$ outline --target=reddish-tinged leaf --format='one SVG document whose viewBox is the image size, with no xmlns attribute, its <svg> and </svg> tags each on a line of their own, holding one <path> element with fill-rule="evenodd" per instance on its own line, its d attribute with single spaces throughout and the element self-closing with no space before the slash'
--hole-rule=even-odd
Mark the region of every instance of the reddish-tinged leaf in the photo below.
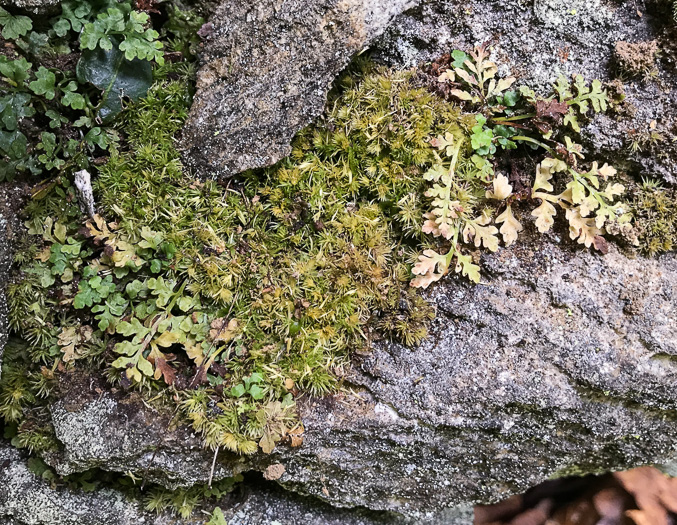
<svg viewBox="0 0 677 525">
<path fill-rule="evenodd" d="M 561 103 L 554 100 L 538 100 L 536 103 L 536 112 L 538 117 L 546 117 L 554 119 L 558 121 L 568 112 L 569 106 L 565 103 Z"/>
<path fill-rule="evenodd" d="M 593 238 L 593 244 L 595 248 L 603 254 L 606 255 L 609 251 L 609 246 L 607 240 L 603 237 L 599 235 L 598 235 Z"/>
<path fill-rule="evenodd" d="M 158 356 L 155 360 L 156 376 L 159 376 L 158 372 L 161 374 L 166 384 L 170 386 L 174 384 L 176 377 L 175 371 L 164 358 Z"/>
</svg>

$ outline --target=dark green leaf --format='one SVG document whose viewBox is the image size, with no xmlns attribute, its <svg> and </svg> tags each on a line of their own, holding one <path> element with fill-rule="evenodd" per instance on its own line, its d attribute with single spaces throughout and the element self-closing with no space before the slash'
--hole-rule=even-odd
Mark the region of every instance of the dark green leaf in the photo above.
<svg viewBox="0 0 677 525">
<path fill-rule="evenodd" d="M 2 28 L 2 37 L 8 40 L 14 40 L 28 33 L 32 28 L 32 22 L 29 17 L 20 15 L 12 15 L 4 9 L 0 7 L 0 25 Z"/>
<path fill-rule="evenodd" d="M 0 55 L 0 74 L 9 79 L 19 86 L 28 78 L 29 71 L 32 66 L 25 58 L 20 58 L 16 60 L 9 60 L 5 55 Z"/>
<path fill-rule="evenodd" d="M 122 100 L 124 96 L 135 101 L 146 94 L 152 82 L 152 68 L 149 62 L 137 59 L 127 60 L 122 52 L 116 48 L 109 50 L 96 49 L 84 51 L 77 65 L 77 75 L 81 83 L 88 82 L 102 90 L 102 100 L 99 106 L 99 115 L 103 121 L 109 121 L 122 110 Z"/>
<path fill-rule="evenodd" d="M 515 107 L 519 100 L 519 95 L 520 94 L 515 91 L 508 91 L 504 93 L 503 98 L 503 104 L 508 107 Z"/>
</svg>

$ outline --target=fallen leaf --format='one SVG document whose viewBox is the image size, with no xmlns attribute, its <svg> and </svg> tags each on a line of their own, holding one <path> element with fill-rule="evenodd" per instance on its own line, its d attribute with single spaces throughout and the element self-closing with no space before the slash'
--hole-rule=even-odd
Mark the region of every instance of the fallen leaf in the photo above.
<svg viewBox="0 0 677 525">
<path fill-rule="evenodd" d="M 154 378 L 158 380 L 161 376 L 167 385 L 173 385 L 175 381 L 176 377 L 176 372 L 168 363 L 165 359 L 161 357 L 157 357 L 155 360 L 155 369 L 156 367 Z"/>
<path fill-rule="evenodd" d="M 303 435 L 304 429 L 300 426 L 288 432 L 291 440 L 291 446 L 295 448 L 300 447 L 303 443 L 304 439 Z"/>
<path fill-rule="evenodd" d="M 564 102 L 561 103 L 555 100 L 543 100 L 539 99 L 536 104 L 536 112 L 538 117 L 546 117 L 554 119 L 558 121 L 568 112 L 569 108 L 568 104 Z"/>
<path fill-rule="evenodd" d="M 275 446 L 275 442 L 270 432 L 266 430 L 263 435 L 259 442 L 259 445 L 264 453 L 269 455 L 274 450 Z"/>
<path fill-rule="evenodd" d="M 232 340 L 237 334 L 238 327 L 239 325 L 237 319 L 232 319 L 228 321 L 224 318 L 216 318 L 211 323 L 211 329 L 209 332 L 209 337 L 212 342 L 227 342 Z"/>
<path fill-rule="evenodd" d="M 284 464 L 277 463 L 268 466 L 263 473 L 263 477 L 267 480 L 276 480 L 280 478 L 284 474 L 285 470 Z"/>
</svg>

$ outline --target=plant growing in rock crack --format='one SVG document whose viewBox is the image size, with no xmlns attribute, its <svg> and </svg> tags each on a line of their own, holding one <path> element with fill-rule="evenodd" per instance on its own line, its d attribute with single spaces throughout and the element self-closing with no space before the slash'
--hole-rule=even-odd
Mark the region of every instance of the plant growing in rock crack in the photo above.
<svg viewBox="0 0 677 525">
<path fill-rule="evenodd" d="M 558 208 L 569 218 L 572 239 L 602 247 L 599 235 L 611 219 L 621 223 L 615 201 L 621 188 L 601 183 L 615 175 L 610 166 L 579 168 L 580 148 L 561 132 L 565 116 L 568 127 L 576 126 L 584 111 L 603 109 L 604 94 L 596 84 L 560 84 L 555 98 L 542 99 L 525 90 L 511 92 L 512 80 L 496 80 L 496 66 L 479 49 L 473 56 L 456 52 L 454 70 L 441 80 L 453 88 L 467 111 L 417 86 L 412 73 L 392 73 L 367 67 L 348 76 L 333 94 L 324 124 L 299 133 L 289 158 L 268 170 L 246 173 L 227 184 L 193 180 L 183 168 L 173 139 L 189 113 L 191 86 L 184 76 L 172 82 L 161 77 L 170 64 L 154 67 L 159 78 L 143 97 L 116 119 L 125 139 L 100 168 L 94 184 L 100 214 L 83 221 L 69 175 L 64 173 L 39 190 L 26 210 L 31 236 L 19 256 L 22 275 L 9 289 L 12 327 L 26 336 L 27 373 L 36 374 L 44 365 L 49 374 L 76 368 L 92 373 L 103 368 L 109 380 L 124 389 L 137 389 L 170 405 L 203 436 L 206 446 L 243 453 L 270 452 L 281 442 L 297 446 L 303 442 L 303 428 L 295 408 L 298 395 L 321 395 L 338 390 L 352 351 L 367 350 L 374 340 L 386 338 L 414 344 L 423 338 L 433 310 L 410 286 L 413 261 L 414 286 L 426 286 L 451 269 L 475 281 L 480 278 L 476 249 L 497 250 L 500 241 L 514 243 L 523 227 L 516 208 L 532 206 L 539 228 L 548 229 Z M 528 146 L 548 152 L 526 189 L 497 170 L 493 160 L 504 151 Z M 189 50 L 195 42 L 181 41 L 175 45 Z"/>
<path fill-rule="evenodd" d="M 500 234 L 506 247 L 515 242 L 523 227 L 512 211 L 515 201 L 532 200 L 541 203 L 531 212 L 541 234 L 553 228 L 556 206 L 565 212 L 571 239 L 606 252 L 607 246 L 603 237 L 605 224 L 614 223 L 621 229 L 630 227 L 631 216 L 628 206 L 615 200 L 625 192 L 624 185 L 612 182 L 617 171 L 606 163 L 600 168 L 595 161 L 587 171 L 577 166 L 582 157 L 582 148 L 560 129 L 568 126 L 576 132 L 580 131 L 580 119 L 592 111 L 596 113 L 607 109 L 608 97 L 598 80 L 589 85 L 578 75 L 570 82 L 561 76 L 554 86 L 554 95 L 546 98 L 536 96 L 533 91 L 523 87 L 519 92 L 508 90 L 516 80 L 512 77 L 497 80 L 498 67 L 488 59 L 489 53 L 483 46 L 468 54 L 457 50 L 450 55 L 453 61 L 437 80 L 453 87 L 447 91 L 450 96 L 478 110 L 467 138 L 459 131 L 449 132 L 432 140 L 431 144 L 439 150 L 438 160 L 423 177 L 432 183 L 425 195 L 431 199 L 432 210 L 426 214 L 422 232 L 442 239 L 447 243 L 443 254 L 433 248 L 425 250 L 412 270 L 416 276 L 411 283 L 414 287 L 427 287 L 452 269 L 476 282 L 480 280 L 479 268 L 462 245 L 494 251 L 498 249 Z M 549 155 L 537 166 L 530 193 L 516 195 L 507 175 L 495 174 L 491 160 L 498 150 L 516 149 L 519 145 L 545 150 Z M 565 175 L 565 189 L 554 194 L 553 176 L 559 173 Z"/>
</svg>

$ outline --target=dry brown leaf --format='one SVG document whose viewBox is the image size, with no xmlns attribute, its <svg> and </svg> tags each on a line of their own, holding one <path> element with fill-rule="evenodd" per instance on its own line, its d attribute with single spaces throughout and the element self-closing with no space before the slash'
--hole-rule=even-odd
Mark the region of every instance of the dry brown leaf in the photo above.
<svg viewBox="0 0 677 525">
<path fill-rule="evenodd" d="M 461 100 L 468 101 L 472 101 L 473 99 L 472 95 L 471 94 L 461 90 L 457 89 L 452 89 L 451 91 L 450 89 L 450 94 Z"/>
<path fill-rule="evenodd" d="M 548 117 L 559 121 L 563 116 L 567 114 L 569 110 L 569 106 L 564 102 L 561 103 L 556 100 L 537 100 L 536 105 L 536 112 L 538 117 Z"/>
<path fill-rule="evenodd" d="M 216 318 L 211 323 L 211 329 L 209 333 L 209 339 L 214 342 L 228 342 L 236 337 L 239 325 L 237 319 L 232 319 L 228 321 L 224 318 Z"/>
<path fill-rule="evenodd" d="M 604 489 L 593 495 L 593 504 L 597 512 L 602 518 L 606 518 L 610 520 L 615 520 L 620 522 L 624 512 L 626 503 L 624 495 L 617 488 L 607 488 L 609 489 Z"/>
<path fill-rule="evenodd" d="M 275 446 L 275 442 L 273 437 L 270 432 L 266 430 L 263 435 L 259 442 L 259 445 L 264 453 L 269 455 L 274 450 Z"/>
<path fill-rule="evenodd" d="M 659 497 L 662 504 L 671 512 L 677 514 L 677 478 L 666 478 L 659 490 Z"/>
<path fill-rule="evenodd" d="M 429 212 L 423 215 L 426 219 L 423 224 L 422 229 L 423 233 L 431 234 L 435 237 L 439 237 L 442 233 L 436 220 L 436 216 L 431 212 Z"/>
<path fill-rule="evenodd" d="M 176 379 L 176 372 L 168 363 L 163 357 L 157 357 L 155 360 L 155 379 L 162 377 L 167 385 L 173 385 Z"/>
<path fill-rule="evenodd" d="M 288 432 L 291 440 L 291 446 L 295 448 L 299 447 L 303 444 L 304 438 L 303 434 L 305 430 L 300 426 Z"/>
<path fill-rule="evenodd" d="M 421 288 L 425 289 L 432 283 L 440 280 L 445 274 L 438 273 L 430 273 L 424 275 L 415 277 L 410 283 L 410 286 L 416 288 Z"/>
<path fill-rule="evenodd" d="M 189 358 L 195 362 L 196 366 L 201 366 L 204 361 L 204 355 L 203 350 L 201 344 L 197 344 L 189 342 L 186 342 L 184 345 L 185 350 Z"/>
<path fill-rule="evenodd" d="M 264 478 L 270 481 L 279 479 L 284 473 L 286 469 L 281 463 L 277 463 L 268 466 L 265 470 L 263 474 Z"/>
</svg>

